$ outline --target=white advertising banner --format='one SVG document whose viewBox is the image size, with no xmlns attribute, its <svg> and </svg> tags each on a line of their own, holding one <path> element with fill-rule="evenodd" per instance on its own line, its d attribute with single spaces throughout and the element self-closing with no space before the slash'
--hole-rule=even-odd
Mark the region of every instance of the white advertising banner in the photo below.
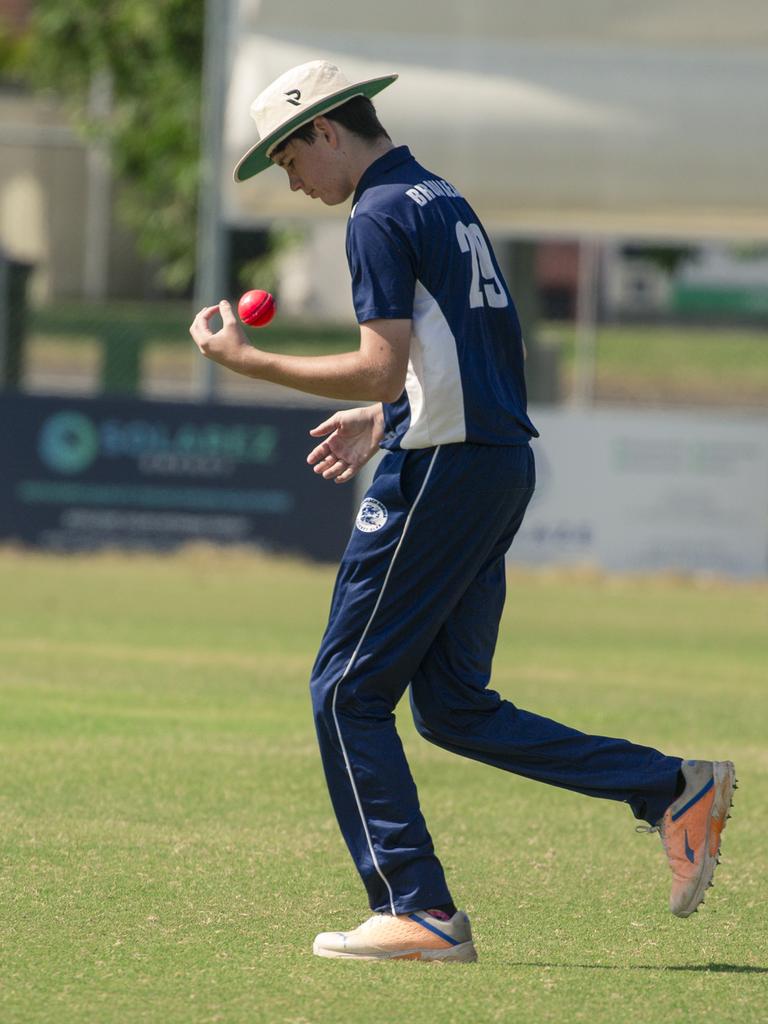
<svg viewBox="0 0 768 1024">
<path fill-rule="evenodd" d="M 768 573 L 768 418 L 663 411 L 585 410 L 532 408 L 531 415 L 542 437 L 534 443 L 537 466 L 537 491 L 509 555 L 512 562 L 535 564 L 593 564 L 611 571 L 702 570 L 743 577 Z"/>
</svg>

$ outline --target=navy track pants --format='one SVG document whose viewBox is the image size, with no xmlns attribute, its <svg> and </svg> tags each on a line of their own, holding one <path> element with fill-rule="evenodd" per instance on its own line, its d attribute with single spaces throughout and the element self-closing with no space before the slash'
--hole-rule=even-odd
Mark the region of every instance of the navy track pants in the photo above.
<svg viewBox="0 0 768 1024">
<path fill-rule="evenodd" d="M 674 797 L 681 760 L 624 740 L 590 736 L 520 709 L 487 687 L 505 595 L 505 555 L 521 523 L 534 488 L 534 457 L 529 445 L 502 447 L 453 444 L 386 454 L 364 499 L 336 580 L 329 621 L 312 674 L 311 688 L 318 739 L 331 798 L 341 829 L 375 912 L 405 913 L 448 903 L 451 897 L 420 808 L 416 789 L 395 726 L 394 709 L 410 683 L 413 718 L 421 735 L 441 747 L 526 777 L 585 794 L 628 802 L 636 817 L 656 824 Z"/>
</svg>

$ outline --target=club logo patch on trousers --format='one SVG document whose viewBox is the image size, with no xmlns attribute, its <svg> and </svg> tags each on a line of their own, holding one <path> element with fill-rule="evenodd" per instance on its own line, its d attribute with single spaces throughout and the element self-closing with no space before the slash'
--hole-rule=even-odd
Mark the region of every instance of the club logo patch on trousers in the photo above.
<svg viewBox="0 0 768 1024">
<path fill-rule="evenodd" d="M 388 512 L 384 504 L 372 497 L 366 497 L 361 504 L 355 523 L 356 528 L 363 532 L 374 532 L 382 528 L 386 523 L 388 516 Z"/>
</svg>

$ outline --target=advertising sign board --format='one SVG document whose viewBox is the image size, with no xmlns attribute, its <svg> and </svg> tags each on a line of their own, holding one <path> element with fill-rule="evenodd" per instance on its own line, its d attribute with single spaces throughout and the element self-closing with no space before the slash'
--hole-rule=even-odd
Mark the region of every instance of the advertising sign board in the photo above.
<svg viewBox="0 0 768 1024">
<path fill-rule="evenodd" d="M 191 541 L 257 545 L 268 550 L 298 553 L 320 560 L 337 561 L 345 545 L 353 519 L 354 490 L 324 482 L 306 465 L 306 454 L 314 444 L 307 431 L 328 415 L 326 410 L 158 402 L 133 399 L 52 398 L 10 394 L 0 397 L 0 537 L 52 549 L 81 550 L 107 547 L 168 548 Z"/>
<path fill-rule="evenodd" d="M 537 490 L 510 553 L 510 560 L 535 564 L 591 564 L 615 571 L 704 571 L 739 576 L 764 575 L 768 570 L 768 422 L 764 417 L 654 410 L 593 409 L 589 410 L 533 408 L 532 417 L 542 436 L 534 444 L 537 467 Z"/>
</svg>

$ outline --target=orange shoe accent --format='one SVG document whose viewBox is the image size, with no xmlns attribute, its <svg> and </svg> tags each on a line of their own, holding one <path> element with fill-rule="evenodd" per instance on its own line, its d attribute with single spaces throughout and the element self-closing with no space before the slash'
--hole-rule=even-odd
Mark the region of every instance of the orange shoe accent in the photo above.
<svg viewBox="0 0 768 1024">
<path fill-rule="evenodd" d="M 735 769 L 731 762 L 686 761 L 681 768 L 687 783 L 684 792 L 666 811 L 658 827 L 673 876 L 673 882 L 670 897 L 670 909 L 675 916 L 686 917 L 695 912 L 703 901 L 707 888 L 711 885 L 720 850 L 721 835 L 725 826 L 735 787 Z"/>
</svg>

